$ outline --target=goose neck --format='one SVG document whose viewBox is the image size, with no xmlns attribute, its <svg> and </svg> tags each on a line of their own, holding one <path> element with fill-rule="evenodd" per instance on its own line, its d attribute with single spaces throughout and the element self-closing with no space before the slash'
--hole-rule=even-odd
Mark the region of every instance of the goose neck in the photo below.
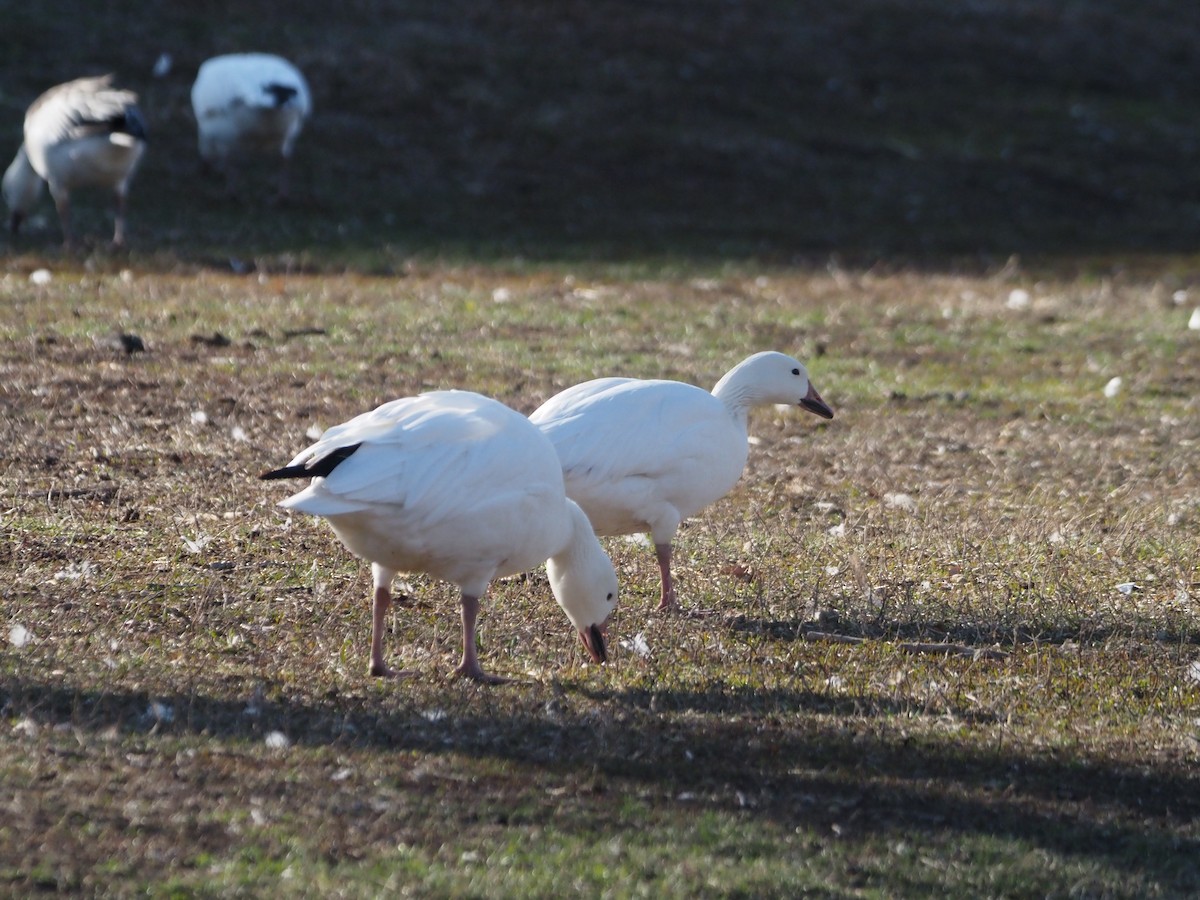
<svg viewBox="0 0 1200 900">
<path fill-rule="evenodd" d="M 722 402 L 730 416 L 745 430 L 750 409 L 754 404 L 756 399 L 749 387 L 744 381 L 735 377 L 726 376 L 717 385 L 712 392 L 715 397 Z"/>
</svg>

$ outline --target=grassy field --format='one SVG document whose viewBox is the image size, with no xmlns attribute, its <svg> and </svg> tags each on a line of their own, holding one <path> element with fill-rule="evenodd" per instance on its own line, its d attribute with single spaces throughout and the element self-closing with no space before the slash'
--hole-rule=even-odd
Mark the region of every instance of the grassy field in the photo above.
<svg viewBox="0 0 1200 900">
<path fill-rule="evenodd" d="M 100 197 L 79 212 L 88 248 L 64 254 L 51 207 L 0 251 L 0 894 L 343 896 L 1185 897 L 1200 893 L 1200 338 L 1187 322 L 1200 301 L 1200 189 L 1189 173 L 1200 141 L 1200 13 L 1165 4 L 904 3 L 470 4 L 342 3 L 332 23 L 315 4 L 188 5 L 188 12 L 115 1 L 52 16 L 32 4 L 8 11 L 0 40 L 0 130 L 17 147 L 21 110 L 48 84 L 111 68 L 141 93 L 154 141 L 132 193 L 129 250 L 110 251 Z M 288 489 L 256 478 L 306 445 L 310 434 L 387 399 L 441 386 L 482 390 L 527 413 L 561 387 L 603 373 L 672 377 L 709 386 L 744 355 L 770 347 L 803 358 L 836 419 L 767 407 L 753 416 L 751 458 L 740 486 L 679 533 L 677 576 L 686 615 L 658 615 L 654 553 L 640 541 L 606 540 L 622 583 L 610 664 L 591 666 L 539 572 L 493 584 L 480 617 L 483 666 L 522 680 L 490 688 L 457 680 L 457 599 L 448 585 L 412 578 L 414 603 L 391 614 L 388 655 L 418 676 L 387 683 L 366 676 L 370 576 L 321 523 L 276 508 Z M 291 205 L 198 180 L 186 96 L 196 64 L 211 53 L 254 47 L 289 54 L 312 80 L 318 114 L 300 144 Z M 148 75 L 160 51 L 177 60 L 166 80 Z M 119 335 L 139 336 L 146 350 L 126 353 Z"/>
</svg>

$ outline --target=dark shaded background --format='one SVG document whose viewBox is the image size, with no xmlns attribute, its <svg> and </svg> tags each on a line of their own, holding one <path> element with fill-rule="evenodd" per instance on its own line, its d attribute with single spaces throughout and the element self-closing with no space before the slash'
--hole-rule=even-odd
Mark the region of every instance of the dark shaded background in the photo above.
<svg viewBox="0 0 1200 900">
<path fill-rule="evenodd" d="M 305 252 L 313 261 L 371 268 L 412 252 L 611 260 L 681 256 L 790 262 L 822 260 L 990 263 L 1016 253 L 1048 258 L 1192 252 L 1200 235 L 1200 188 L 1194 167 L 1200 142 L 1200 6 L 1173 1 L 857 0 L 850 2 L 535 0 L 498 3 L 440 2 L 88 2 L 60 0 L 52 4 L 4 3 L 0 41 L 0 139 L 6 156 L 17 147 L 23 110 L 45 87 L 81 75 L 110 71 L 140 93 L 154 143 L 131 194 L 133 248 L 198 259 L 229 252 Z M 265 170 L 246 183 L 263 189 L 229 199 L 220 184 L 199 179 L 188 93 L 198 63 L 212 54 L 253 49 L 285 54 L 306 71 L 317 111 L 299 146 L 294 182 L 298 194 L 285 215 L 270 206 Z M 53 245 L 58 229 L 50 214 L 12 253 Z M 175 57 L 168 77 L 152 78 L 152 65 L 163 50 Z"/>
</svg>

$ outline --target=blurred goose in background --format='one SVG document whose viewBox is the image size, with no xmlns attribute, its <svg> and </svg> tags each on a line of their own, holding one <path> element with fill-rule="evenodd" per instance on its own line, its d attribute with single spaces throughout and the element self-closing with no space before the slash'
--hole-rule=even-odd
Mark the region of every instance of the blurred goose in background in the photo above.
<svg viewBox="0 0 1200 900">
<path fill-rule="evenodd" d="M 496 401 L 471 392 L 439 391 L 393 401 L 326 431 L 316 443 L 299 453 L 288 466 L 262 474 L 262 479 L 311 478 L 309 486 L 279 505 L 326 518 L 347 549 L 371 563 L 374 586 L 370 674 L 378 676 L 397 674 L 385 665 L 383 647 L 385 615 L 391 602 L 391 584 L 396 574 L 421 572 L 455 583 L 461 591 L 463 650 L 457 673 L 479 681 L 496 682 L 506 680 L 485 673 L 478 662 L 475 637 L 480 598 L 493 578 L 526 571 L 546 561 L 552 591 L 595 661 L 606 661 L 604 629 L 617 600 L 617 577 L 584 512 L 564 494 L 561 466 L 552 446 L 525 417 Z"/>
<path fill-rule="evenodd" d="M 829 420 L 834 414 L 810 382 L 804 364 L 779 352 L 760 352 L 742 361 L 721 378 L 711 393 L 692 385 L 675 381 L 611 377 L 592 380 L 567 389 L 545 402 L 530 418 L 553 443 L 562 462 L 567 494 L 585 510 L 598 535 L 649 533 L 654 541 L 661 577 L 661 610 L 674 607 L 676 600 L 671 564 L 673 538 L 682 521 L 724 496 L 738 481 L 748 457 L 748 414 L 752 407 L 767 404 L 795 404 Z"/>
<path fill-rule="evenodd" d="M 199 153 L 204 164 L 224 172 L 233 190 L 233 165 L 248 156 L 278 154 L 282 157 L 278 190 L 280 198 L 286 197 L 289 190 L 289 165 L 296 141 L 312 109 L 309 88 L 301 72 L 291 63 L 276 55 L 257 53 L 223 55 L 211 58 L 201 65 L 191 91 L 191 100 L 198 128 Z"/>
<path fill-rule="evenodd" d="M 15 234 L 40 195 L 41 183 L 45 181 L 55 202 L 66 245 L 73 245 L 70 193 L 78 188 L 99 187 L 115 192 L 116 212 L 113 243 L 121 246 L 125 239 L 125 219 L 128 188 L 146 147 L 146 129 L 133 92 L 112 87 L 112 75 L 77 79 L 47 90 L 29 107 L 24 122 L 24 142 L 2 179 L 3 194 L 11 212 L 10 227 Z"/>
</svg>

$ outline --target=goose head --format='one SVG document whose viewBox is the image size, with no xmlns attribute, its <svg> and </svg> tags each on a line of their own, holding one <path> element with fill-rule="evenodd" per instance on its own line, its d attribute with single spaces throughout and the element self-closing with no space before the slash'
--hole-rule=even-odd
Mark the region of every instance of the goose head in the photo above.
<svg viewBox="0 0 1200 900">
<path fill-rule="evenodd" d="M 40 196 L 44 181 L 33 168 L 29 160 L 24 144 L 22 144 L 13 160 L 3 175 L 2 184 L 2 193 L 10 212 L 9 226 L 12 233 L 16 234 L 29 211 L 33 208 Z"/>
<path fill-rule="evenodd" d="M 758 405 L 772 403 L 797 405 L 823 418 L 832 419 L 834 414 L 811 383 L 805 366 L 793 357 L 774 351 L 764 351 L 752 355 L 727 372 L 713 389 L 712 393 L 732 408 L 745 409 Z"/>
<path fill-rule="evenodd" d="M 596 663 L 607 662 L 606 635 L 608 620 L 616 606 L 618 593 L 618 581 L 612 563 L 597 539 L 590 523 L 580 507 L 568 499 L 567 504 L 570 509 L 572 534 L 565 549 L 547 560 L 547 571 L 552 591 L 557 601 L 577 630 L 586 649 Z"/>
</svg>

